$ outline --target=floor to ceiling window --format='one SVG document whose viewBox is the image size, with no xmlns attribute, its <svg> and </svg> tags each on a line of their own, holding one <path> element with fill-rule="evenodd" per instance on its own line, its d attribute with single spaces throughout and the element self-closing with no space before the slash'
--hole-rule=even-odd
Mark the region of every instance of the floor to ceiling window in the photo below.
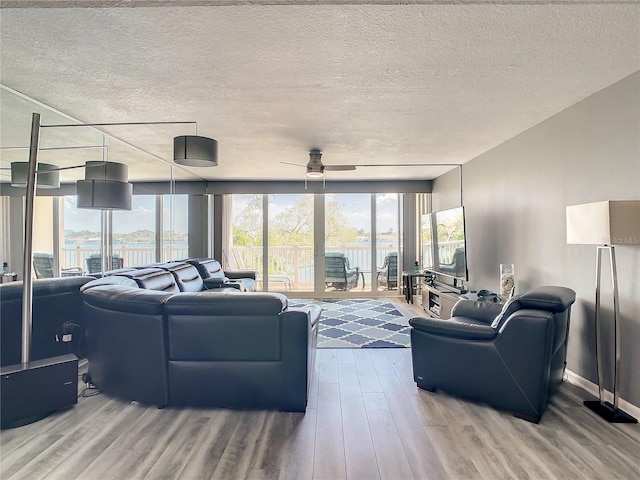
<svg viewBox="0 0 640 480">
<path fill-rule="evenodd" d="M 62 203 L 60 223 L 61 238 L 60 251 L 61 249 L 60 262 L 61 268 L 68 268 L 79 267 L 88 272 L 93 269 L 87 259 L 101 255 L 102 229 L 102 212 L 98 210 L 78 209 L 76 205 L 76 196 L 65 196 L 59 198 Z"/>
<path fill-rule="evenodd" d="M 371 290 L 372 265 L 371 258 L 371 194 L 326 194 L 325 199 L 324 265 L 325 277 L 324 282 L 326 291 Z"/>
<path fill-rule="evenodd" d="M 188 258 L 188 195 L 184 194 L 174 194 L 161 196 L 162 214 L 161 224 L 162 226 L 162 250 L 161 261 L 173 261 Z"/>
<path fill-rule="evenodd" d="M 132 197 L 132 207 L 130 211 L 119 210 L 113 211 L 113 227 L 112 232 L 113 264 L 109 267 L 113 269 L 146 265 L 156 262 L 158 237 L 156 211 L 156 195 L 137 195 Z"/>
<path fill-rule="evenodd" d="M 378 274 L 388 254 L 394 252 L 397 257 L 399 250 L 399 194 L 329 194 L 323 195 L 303 194 L 236 194 L 225 197 L 225 208 L 228 232 L 224 235 L 223 255 L 226 267 L 232 269 L 252 269 L 258 271 L 260 286 L 263 290 L 334 296 L 347 295 L 353 296 L 376 291 L 396 291 L 397 282 L 379 287 Z M 397 270 L 391 274 L 397 278 Z"/>
<path fill-rule="evenodd" d="M 225 268 L 236 270 L 252 270 L 257 271 L 260 279 L 262 279 L 263 271 L 263 195 L 253 194 L 233 195 L 226 198 L 228 210 L 231 220 L 231 227 L 229 233 L 228 247 L 223 252 Z"/>
<path fill-rule="evenodd" d="M 399 235 L 400 227 L 400 202 L 399 195 L 395 193 L 388 194 L 379 194 L 375 195 L 375 205 L 376 219 L 375 226 L 376 230 L 375 245 L 375 259 L 377 267 L 376 283 L 379 290 L 397 290 L 400 283 L 397 275 L 402 272 L 398 268 L 400 256 L 400 239 Z"/>
<path fill-rule="evenodd" d="M 168 261 L 186 258 L 188 254 L 188 195 L 134 195 L 132 199 L 132 211 L 107 211 L 80 209 L 76 207 L 76 196 L 59 197 L 62 203 L 60 223 L 61 238 L 60 247 L 60 268 L 80 267 L 88 274 L 119 268 L 140 266 L 161 261 Z M 107 260 L 111 256 L 111 263 Z"/>
<path fill-rule="evenodd" d="M 267 225 L 268 235 L 267 256 L 268 262 L 268 274 L 265 279 L 270 291 L 285 291 L 293 289 L 310 292 L 314 291 L 314 198 L 312 194 L 277 194 L 268 196 L 268 221 Z"/>
</svg>

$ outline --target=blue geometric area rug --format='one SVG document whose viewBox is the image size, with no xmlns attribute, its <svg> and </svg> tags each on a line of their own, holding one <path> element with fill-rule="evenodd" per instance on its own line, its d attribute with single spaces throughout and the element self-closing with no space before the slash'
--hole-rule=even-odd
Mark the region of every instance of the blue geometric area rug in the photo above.
<svg viewBox="0 0 640 480">
<path fill-rule="evenodd" d="M 351 299 L 347 300 L 327 299 L 319 300 L 293 299 L 288 302 L 290 307 L 298 307 L 311 303 L 319 305 L 322 310 L 318 334 L 318 348 L 395 348 L 410 347 L 410 328 L 408 322 L 409 318 L 402 315 L 391 303 L 373 299 Z"/>
</svg>

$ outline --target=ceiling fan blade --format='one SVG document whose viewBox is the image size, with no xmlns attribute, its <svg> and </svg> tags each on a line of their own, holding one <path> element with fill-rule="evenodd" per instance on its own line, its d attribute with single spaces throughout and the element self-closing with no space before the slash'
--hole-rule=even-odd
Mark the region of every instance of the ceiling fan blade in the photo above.
<svg viewBox="0 0 640 480">
<path fill-rule="evenodd" d="M 306 167 L 308 165 L 294 163 L 290 162 L 282 161 L 279 163 L 290 165 L 302 167 Z"/>
<path fill-rule="evenodd" d="M 414 166 L 419 167 L 456 167 L 461 166 L 461 164 L 443 163 L 445 164 L 433 163 L 394 163 L 392 164 L 357 164 L 353 166 L 358 167 L 410 167 Z"/>
<path fill-rule="evenodd" d="M 356 170 L 356 166 L 354 165 L 324 165 L 324 169 L 327 171 L 343 171 Z"/>
</svg>

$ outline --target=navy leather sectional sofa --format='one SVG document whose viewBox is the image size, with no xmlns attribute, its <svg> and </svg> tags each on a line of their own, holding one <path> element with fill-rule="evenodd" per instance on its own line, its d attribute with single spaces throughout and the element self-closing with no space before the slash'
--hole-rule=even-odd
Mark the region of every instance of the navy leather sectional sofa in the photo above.
<svg viewBox="0 0 640 480">
<path fill-rule="evenodd" d="M 168 405 L 222 407 L 240 409 L 274 409 L 305 412 L 315 358 L 320 310 L 316 305 L 289 309 L 286 296 L 276 293 L 245 292 L 235 286 L 204 290 L 204 281 L 194 266 L 185 262 L 175 262 L 169 265 L 121 272 L 85 284 L 82 288 L 87 354 L 92 381 L 105 393 L 124 399 L 163 407 Z"/>
<path fill-rule="evenodd" d="M 315 359 L 320 308 L 314 305 L 302 308 L 289 308 L 286 296 L 276 293 L 255 292 L 255 274 L 251 272 L 223 272 L 218 261 L 210 259 L 189 259 L 189 261 L 164 263 L 144 268 L 111 271 L 97 279 L 91 276 L 42 279 L 33 281 L 33 320 L 31 359 L 36 360 L 71 353 L 87 358 L 92 382 L 106 394 L 124 399 L 162 407 L 170 405 L 210 406 L 240 409 L 274 409 L 305 412 Z M 21 363 L 22 313 L 22 282 L 0 284 L 1 336 L 2 367 Z M 60 342 L 67 328 L 72 334 L 72 342 Z"/>
</svg>

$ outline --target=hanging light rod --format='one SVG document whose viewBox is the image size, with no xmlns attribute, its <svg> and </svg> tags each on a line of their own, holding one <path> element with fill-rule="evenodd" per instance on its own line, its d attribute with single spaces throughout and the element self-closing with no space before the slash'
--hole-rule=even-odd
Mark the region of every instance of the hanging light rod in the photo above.
<svg viewBox="0 0 640 480">
<path fill-rule="evenodd" d="M 64 124 L 41 124 L 40 127 L 43 128 L 48 128 L 75 127 L 90 127 L 113 126 L 141 125 L 159 125 L 182 124 L 194 124 L 197 126 L 197 121 L 154 121 L 152 122 L 118 122 L 96 123 L 86 123 Z"/>
<path fill-rule="evenodd" d="M 39 151 L 54 150 L 59 150 L 82 149 L 105 149 L 109 147 L 105 145 L 89 145 L 87 146 L 80 146 L 58 147 L 47 147 L 39 148 Z M 31 146 L 16 146 L 14 147 L 0 147 L 0 150 L 29 150 Z"/>
<path fill-rule="evenodd" d="M 53 124 L 40 124 L 41 128 L 91 127 L 121 126 L 142 125 L 168 125 L 191 124 L 195 125 L 195 135 L 184 135 L 174 137 L 174 162 L 179 165 L 195 167 L 212 167 L 217 166 L 218 162 L 217 155 L 217 141 L 214 139 L 197 135 L 197 122 L 193 121 L 155 121 L 153 122 L 117 122 L 95 123 Z"/>
</svg>

